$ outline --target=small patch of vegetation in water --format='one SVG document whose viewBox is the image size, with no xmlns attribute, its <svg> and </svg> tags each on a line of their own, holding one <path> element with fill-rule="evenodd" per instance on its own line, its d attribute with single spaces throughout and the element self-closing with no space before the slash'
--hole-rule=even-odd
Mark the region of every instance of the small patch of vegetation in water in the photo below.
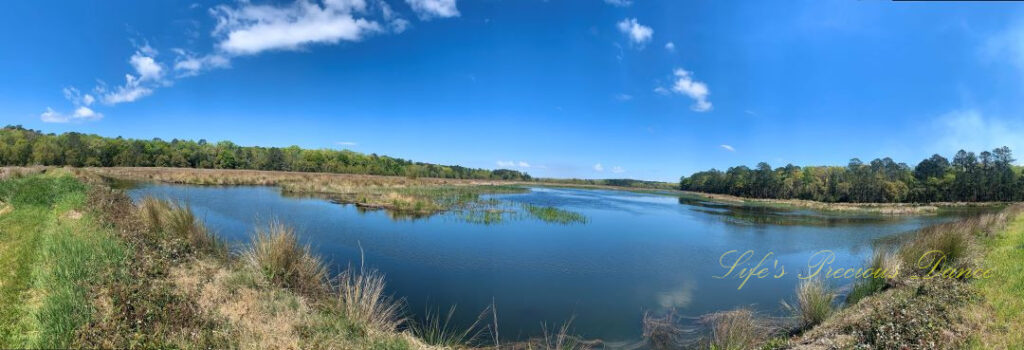
<svg viewBox="0 0 1024 350">
<path fill-rule="evenodd" d="M 539 206 L 525 203 L 521 205 L 524 210 L 534 217 L 546 222 L 564 224 L 583 223 L 587 223 L 587 218 L 583 214 L 548 206 Z"/>
</svg>

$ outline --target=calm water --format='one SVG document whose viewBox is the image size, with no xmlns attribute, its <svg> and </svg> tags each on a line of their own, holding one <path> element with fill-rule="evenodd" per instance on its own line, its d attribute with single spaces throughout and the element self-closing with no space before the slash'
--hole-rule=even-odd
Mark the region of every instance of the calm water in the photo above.
<svg viewBox="0 0 1024 350">
<path fill-rule="evenodd" d="M 428 307 L 445 309 L 456 304 L 461 322 L 470 322 L 494 300 L 503 338 L 521 338 L 540 334 L 542 321 L 556 326 L 573 316 L 576 333 L 618 344 L 633 343 L 641 337 L 643 311 L 662 312 L 674 308 L 679 315 L 692 316 L 748 305 L 768 313 L 781 313 L 779 300 L 792 298 L 798 270 L 805 270 L 811 254 L 827 248 L 836 254 L 835 267 L 859 267 L 870 255 L 875 241 L 946 219 L 942 217 L 908 217 L 897 219 L 857 216 L 829 216 L 811 212 L 728 207 L 667 196 L 597 190 L 534 188 L 530 193 L 491 196 L 500 200 L 558 207 L 587 215 L 587 224 L 558 225 L 529 218 L 488 225 L 467 222 L 453 215 L 439 215 L 423 219 L 394 221 L 383 211 L 362 212 L 353 206 L 333 204 L 323 199 L 284 197 L 273 187 L 206 187 L 171 185 L 144 185 L 129 191 L 134 199 L 149 195 L 187 202 L 210 227 L 238 247 L 250 238 L 253 226 L 275 218 L 295 227 L 302 238 L 338 269 L 359 261 L 361 244 L 368 265 L 386 272 L 391 292 L 408 300 L 410 313 L 421 316 Z M 751 279 L 741 291 L 738 280 L 712 278 L 725 272 L 718 259 L 727 250 L 755 250 L 757 259 L 772 251 L 788 273 L 783 279 Z"/>
</svg>

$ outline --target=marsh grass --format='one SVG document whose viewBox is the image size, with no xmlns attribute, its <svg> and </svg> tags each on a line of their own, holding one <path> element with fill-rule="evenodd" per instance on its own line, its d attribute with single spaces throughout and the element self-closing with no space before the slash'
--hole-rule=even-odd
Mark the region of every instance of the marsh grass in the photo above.
<svg viewBox="0 0 1024 350">
<path fill-rule="evenodd" d="M 801 329 L 807 329 L 816 326 L 832 315 L 835 310 L 833 303 L 836 297 L 836 292 L 821 279 L 815 278 L 804 280 L 796 287 L 796 301 L 794 305 L 783 301 L 783 307 L 791 312 L 799 323 Z"/>
<path fill-rule="evenodd" d="M 903 264 L 903 259 L 895 252 L 882 249 L 878 249 L 873 254 L 867 268 L 874 271 L 867 277 L 855 282 L 849 294 L 847 294 L 845 302 L 848 306 L 854 304 L 866 297 L 879 292 L 885 289 L 897 286 L 901 280 L 899 274 Z"/>
<path fill-rule="evenodd" d="M 702 317 L 702 322 L 708 324 L 711 333 L 708 342 L 708 348 L 714 350 L 740 350 L 755 349 L 777 333 L 777 329 L 769 325 L 753 311 L 747 308 L 741 308 L 733 310 L 714 313 Z"/>
<path fill-rule="evenodd" d="M 542 324 L 542 336 L 529 342 L 527 348 L 531 350 L 587 350 L 592 348 L 592 346 L 577 336 L 572 333 L 572 323 L 575 318 L 571 318 L 554 329 L 549 329 L 548 324 Z"/>
<path fill-rule="evenodd" d="M 324 196 L 339 203 L 356 205 L 368 209 L 384 209 L 397 214 L 398 218 L 424 216 L 465 206 L 477 202 L 481 194 L 516 193 L 526 192 L 526 188 L 510 185 L 505 181 L 448 179 L 342 174 L 285 172 L 276 171 L 194 169 L 169 168 L 87 168 L 86 172 L 103 177 L 121 180 L 152 181 L 170 183 L 201 185 L 254 185 L 279 186 L 285 194 L 315 195 Z"/>
<path fill-rule="evenodd" d="M 586 223 L 588 219 L 583 214 L 548 206 L 540 206 L 524 203 L 520 207 L 532 216 L 545 222 L 563 224 Z"/>
<path fill-rule="evenodd" d="M 151 197 L 141 199 L 139 206 L 140 215 L 148 233 L 158 235 L 157 239 L 167 240 L 172 239 L 180 239 L 187 243 L 185 247 L 220 258 L 226 258 L 228 254 L 226 245 L 221 239 L 208 229 L 202 221 L 197 218 L 189 206 L 182 203 L 172 202 Z"/>
<path fill-rule="evenodd" d="M 411 323 L 412 333 L 428 344 L 448 348 L 457 348 L 470 346 L 479 341 L 488 329 L 484 325 L 486 319 L 490 312 L 489 308 L 484 310 L 471 325 L 461 327 L 454 324 L 452 320 L 457 307 L 453 305 L 443 317 L 439 309 L 428 309 L 422 321 Z"/>
<path fill-rule="evenodd" d="M 335 279 L 337 283 L 334 288 L 337 294 L 332 305 L 334 309 L 351 321 L 371 330 L 381 332 L 393 332 L 406 321 L 403 315 L 404 301 L 390 296 L 385 292 L 386 282 L 385 276 L 379 271 L 362 267 L 357 269 L 350 266 Z"/>
<path fill-rule="evenodd" d="M 326 285 L 328 273 L 326 265 L 316 256 L 311 252 L 309 246 L 301 246 L 293 229 L 277 221 L 273 221 L 265 227 L 257 228 L 248 249 L 243 252 L 242 256 L 244 261 L 251 267 L 260 272 L 263 276 L 276 285 L 293 290 L 303 295 L 317 295 L 326 291 Z"/>
</svg>

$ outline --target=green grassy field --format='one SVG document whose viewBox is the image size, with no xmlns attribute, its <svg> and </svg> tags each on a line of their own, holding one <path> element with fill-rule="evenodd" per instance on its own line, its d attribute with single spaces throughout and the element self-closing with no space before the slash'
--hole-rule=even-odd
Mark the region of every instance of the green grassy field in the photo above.
<svg viewBox="0 0 1024 350">
<path fill-rule="evenodd" d="M 108 230 L 101 227 L 93 216 L 81 211 L 86 199 L 85 186 L 65 173 L 0 181 L 0 197 L 14 209 L 0 218 L 1 256 L 3 265 L 12 267 L 9 274 L 2 275 L 0 313 L 0 347 L 29 348 L 67 348 L 72 343 L 76 331 L 91 319 L 94 309 L 90 301 L 92 291 L 119 278 L 123 278 L 128 248 Z"/>
</svg>

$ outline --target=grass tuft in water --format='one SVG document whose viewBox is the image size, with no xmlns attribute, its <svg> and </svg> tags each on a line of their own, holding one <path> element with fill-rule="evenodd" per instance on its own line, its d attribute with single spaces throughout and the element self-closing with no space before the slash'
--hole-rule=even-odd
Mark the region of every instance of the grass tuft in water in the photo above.
<svg viewBox="0 0 1024 350">
<path fill-rule="evenodd" d="M 581 223 L 585 224 L 588 220 L 583 214 L 548 206 L 540 206 L 524 203 L 521 207 L 534 217 L 543 221 L 551 223 L 568 224 Z"/>
</svg>

